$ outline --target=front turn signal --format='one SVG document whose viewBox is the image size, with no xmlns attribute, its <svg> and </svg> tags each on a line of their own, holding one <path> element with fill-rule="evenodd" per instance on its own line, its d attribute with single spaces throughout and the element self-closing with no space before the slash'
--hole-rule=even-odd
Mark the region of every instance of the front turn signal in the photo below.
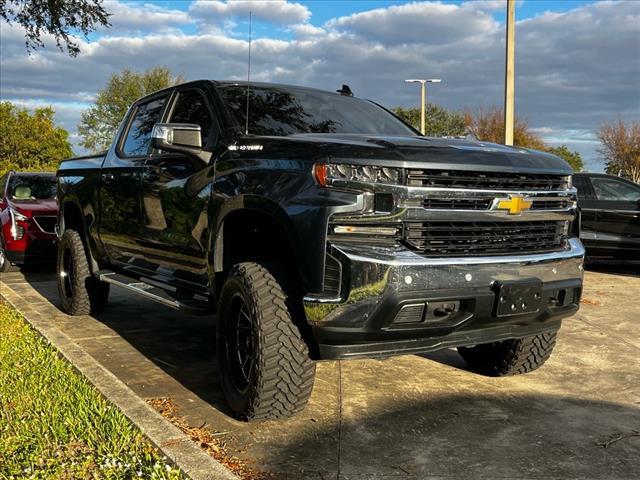
<svg viewBox="0 0 640 480">
<path fill-rule="evenodd" d="M 327 165 L 323 163 L 317 163 L 313 165 L 313 173 L 314 177 L 318 184 L 323 187 L 327 187 Z"/>
</svg>

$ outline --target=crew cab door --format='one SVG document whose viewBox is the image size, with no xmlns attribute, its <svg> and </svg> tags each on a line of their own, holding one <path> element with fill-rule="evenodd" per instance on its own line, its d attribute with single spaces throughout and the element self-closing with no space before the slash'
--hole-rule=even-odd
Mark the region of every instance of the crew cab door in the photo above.
<svg viewBox="0 0 640 480">
<path fill-rule="evenodd" d="M 207 267 L 207 254 L 209 237 L 208 210 L 209 205 L 212 165 L 207 165 L 187 154 L 163 152 L 149 157 L 145 162 L 142 184 L 142 217 L 145 264 L 162 280 L 194 290 L 206 290 L 208 280 Z M 204 91 L 192 86 L 184 89 L 177 88 L 166 120 L 171 123 L 200 124 L 203 149 L 209 149 L 217 136 L 217 127 L 211 107 Z"/>
<path fill-rule="evenodd" d="M 143 247 L 140 242 L 142 235 L 141 187 L 144 164 L 151 153 L 151 132 L 154 124 L 160 121 L 168 100 L 168 93 L 150 99 L 134 107 L 130 113 L 125 127 L 115 147 L 108 153 L 102 168 L 99 181 L 100 215 L 99 236 L 111 263 L 118 265 L 133 265 L 143 257 Z"/>
</svg>

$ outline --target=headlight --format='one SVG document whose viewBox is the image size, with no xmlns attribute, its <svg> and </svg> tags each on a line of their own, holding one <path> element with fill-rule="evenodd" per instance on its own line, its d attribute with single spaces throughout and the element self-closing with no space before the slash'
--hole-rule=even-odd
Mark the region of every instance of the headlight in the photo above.
<svg viewBox="0 0 640 480">
<path fill-rule="evenodd" d="M 11 219 L 11 227 L 10 231 L 11 235 L 14 240 L 21 240 L 24 236 L 24 228 L 16 223 L 19 221 L 27 221 L 28 217 L 14 209 L 10 208 L 9 207 L 9 211 Z"/>
<path fill-rule="evenodd" d="M 315 164 L 313 168 L 314 177 L 319 184 L 325 187 L 330 185 L 335 181 L 347 181 L 373 183 L 399 184 L 400 180 L 400 169 L 396 168 L 372 166 L 368 166 L 341 164 Z"/>
<path fill-rule="evenodd" d="M 12 217 L 15 221 L 27 221 L 28 219 L 29 218 L 18 211 L 12 208 L 10 208 L 10 213 Z"/>
</svg>

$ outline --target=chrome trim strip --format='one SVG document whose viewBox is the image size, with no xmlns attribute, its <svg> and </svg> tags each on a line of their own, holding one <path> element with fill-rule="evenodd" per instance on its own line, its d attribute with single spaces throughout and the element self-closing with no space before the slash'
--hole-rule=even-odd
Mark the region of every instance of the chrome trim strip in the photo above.
<svg viewBox="0 0 640 480">
<path fill-rule="evenodd" d="M 56 234 L 57 221 L 57 217 L 56 216 L 48 215 L 40 215 L 38 216 L 33 216 L 32 218 L 34 222 L 41 231 L 48 234 Z M 48 231 L 42 228 L 37 219 L 39 217 L 48 218 L 52 218 L 56 220 L 56 222 L 54 225 L 54 231 Z"/>
<path fill-rule="evenodd" d="M 389 251 L 386 256 L 367 256 L 354 253 L 351 248 L 342 245 L 332 244 L 337 250 L 349 250 L 349 257 L 360 262 L 368 262 L 393 266 L 409 265 L 414 266 L 451 265 L 472 265 L 518 263 L 536 263 L 562 260 L 584 256 L 585 252 L 583 245 L 577 238 L 573 237 L 568 240 L 569 248 L 561 251 L 536 254 L 475 257 L 438 257 L 434 258 L 424 257 L 409 250 L 403 250 L 396 252 Z M 363 248 L 358 246 L 359 251 Z"/>
</svg>

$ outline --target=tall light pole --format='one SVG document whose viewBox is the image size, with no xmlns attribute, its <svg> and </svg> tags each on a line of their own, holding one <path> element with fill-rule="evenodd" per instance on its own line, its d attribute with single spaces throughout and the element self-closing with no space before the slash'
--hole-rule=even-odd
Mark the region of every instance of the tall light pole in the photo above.
<svg viewBox="0 0 640 480">
<path fill-rule="evenodd" d="M 505 83 L 504 112 L 504 141 L 505 145 L 513 145 L 514 129 L 514 115 L 515 111 L 514 104 L 515 99 L 514 95 L 515 85 L 515 0 L 507 0 L 506 35 Z"/>
<path fill-rule="evenodd" d="M 406 79 L 405 82 L 408 83 L 421 83 L 421 133 L 425 136 L 426 128 L 426 110 L 426 83 L 439 83 L 443 80 L 439 79 Z"/>
</svg>

